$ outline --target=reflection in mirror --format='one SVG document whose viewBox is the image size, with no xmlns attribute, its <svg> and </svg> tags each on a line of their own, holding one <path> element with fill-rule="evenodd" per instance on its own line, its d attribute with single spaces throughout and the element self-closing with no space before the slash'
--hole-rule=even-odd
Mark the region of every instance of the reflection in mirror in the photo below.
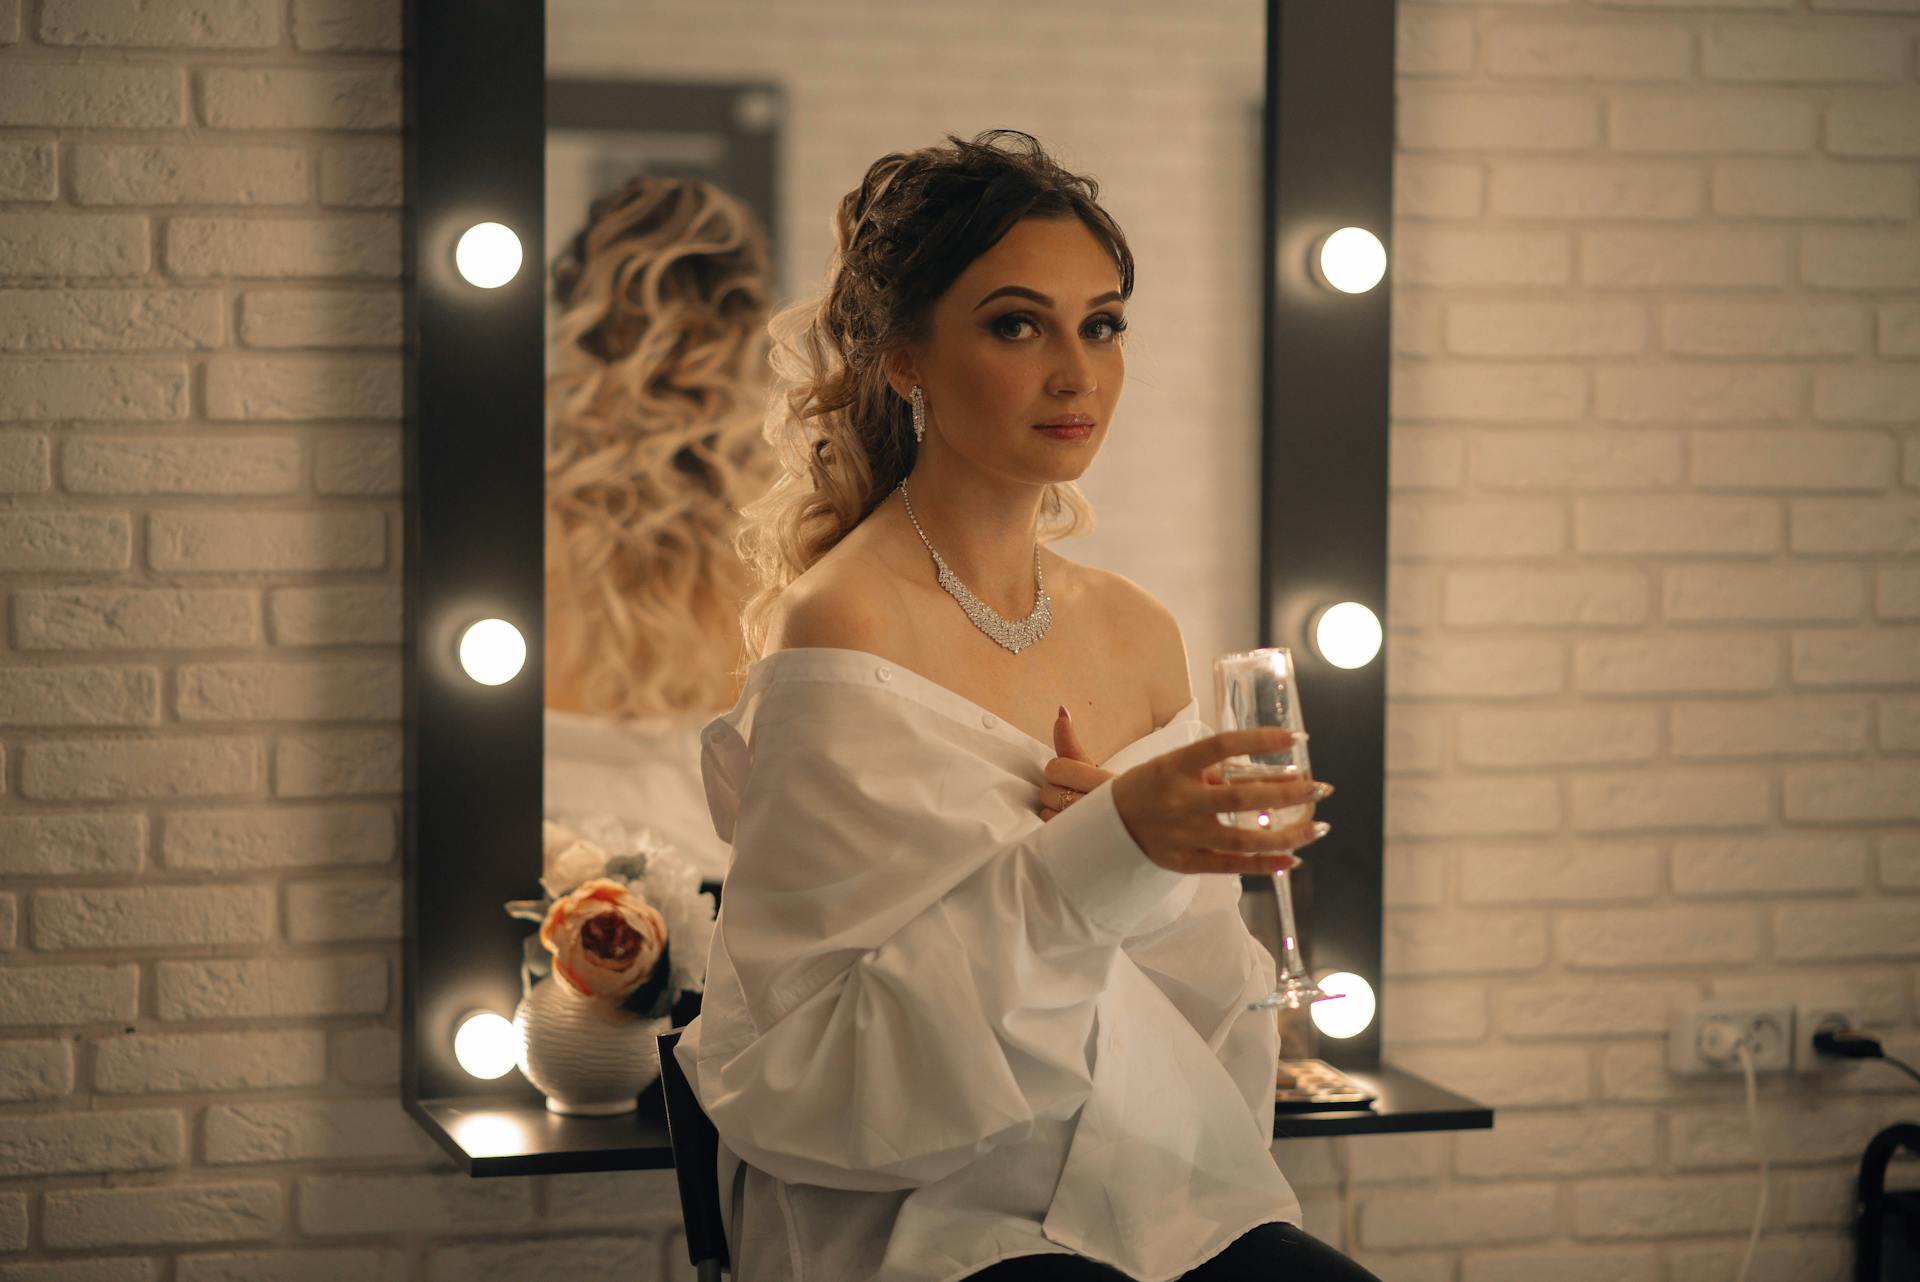
<svg viewBox="0 0 1920 1282">
<path fill-rule="evenodd" d="M 651 829 L 717 883 L 729 851 L 713 834 L 700 775 L 700 728 L 738 696 L 739 608 L 755 586 L 732 547 L 733 514 L 767 484 L 776 466 L 759 431 L 768 389 L 766 320 L 824 284 L 837 205 L 879 157 L 1008 127 L 1032 134 L 1067 170 L 1098 177 L 1100 202 L 1123 228 L 1138 269 L 1128 313 L 1126 385 L 1098 458 L 1079 480 L 1096 525 L 1061 553 L 1139 582 L 1181 621 L 1201 717 L 1212 722 L 1210 657 L 1257 642 L 1260 421 L 1260 132 L 1264 7 L 1258 0 L 1180 6 L 1083 0 L 950 6 L 844 3 L 548 0 L 547 269 L 549 301 L 546 815 L 564 822 L 593 815 Z"/>
</svg>

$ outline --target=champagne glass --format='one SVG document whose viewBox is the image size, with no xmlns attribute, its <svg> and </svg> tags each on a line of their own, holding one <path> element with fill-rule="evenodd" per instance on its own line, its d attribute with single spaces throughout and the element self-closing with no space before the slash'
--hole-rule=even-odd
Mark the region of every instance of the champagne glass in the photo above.
<svg viewBox="0 0 1920 1282">
<path fill-rule="evenodd" d="M 1219 731 L 1272 727 L 1303 731 L 1295 668 L 1290 651 L 1284 647 L 1266 647 L 1217 657 L 1213 664 Z M 1284 1008 L 1297 1010 L 1312 1002 L 1332 996 L 1317 987 L 1307 972 L 1299 949 L 1290 886 L 1290 869 L 1273 874 L 1284 952 L 1274 991 L 1247 1008 L 1253 1010 Z M 1291 777 L 1295 768 L 1300 778 L 1312 777 L 1306 742 L 1300 738 L 1277 752 L 1232 756 L 1221 764 L 1226 782 Z M 1223 825 L 1257 829 L 1277 829 L 1299 823 L 1313 811 L 1310 803 L 1269 810 L 1223 813 L 1218 818 Z"/>
</svg>

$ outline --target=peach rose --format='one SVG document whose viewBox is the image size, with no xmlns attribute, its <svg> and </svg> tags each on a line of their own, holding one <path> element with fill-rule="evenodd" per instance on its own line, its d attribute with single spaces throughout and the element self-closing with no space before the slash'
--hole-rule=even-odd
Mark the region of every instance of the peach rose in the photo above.
<svg viewBox="0 0 1920 1282">
<path fill-rule="evenodd" d="M 585 882 L 551 905 L 538 936 L 554 958 L 553 973 L 576 994 L 618 1003 L 649 980 L 666 944 L 666 924 L 661 914 L 641 897 L 614 880 L 596 878 Z"/>
</svg>

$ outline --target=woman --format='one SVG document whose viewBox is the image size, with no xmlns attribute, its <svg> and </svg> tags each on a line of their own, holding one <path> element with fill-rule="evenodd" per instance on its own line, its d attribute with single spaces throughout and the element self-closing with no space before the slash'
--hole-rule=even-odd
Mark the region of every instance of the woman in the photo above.
<svg viewBox="0 0 1920 1282">
<path fill-rule="evenodd" d="M 752 213 L 734 197 L 706 182 L 642 174 L 592 203 L 588 221 L 554 263 L 554 371 L 549 380 L 546 513 L 545 809 L 550 818 L 607 818 L 652 830 L 712 881 L 723 877 L 729 850 L 714 834 L 701 792 L 699 728 L 738 697 L 739 609 L 752 584 L 732 543 L 741 505 L 764 492 L 774 466 L 762 439 L 770 281 L 767 242 Z"/>
<path fill-rule="evenodd" d="M 721 1183 L 741 1282 L 954 1282 L 958 1279 L 1367 1279 L 1367 1273 L 1298 1230 L 1299 1205 L 1270 1154 L 1277 1042 L 1272 1014 L 1245 1009 L 1271 987 L 1275 963 L 1238 916 L 1239 874 L 1277 871 L 1325 826 L 1258 832 L 1222 826 L 1219 812 L 1311 802 L 1326 790 L 1308 779 L 1225 786 L 1214 763 L 1286 742 L 1283 730 L 1210 734 L 1196 715 L 1179 626 L 1153 597 L 1119 576 L 1072 564 L 1042 544 L 1086 525 L 1087 506 L 1074 485 L 1102 443 L 1120 392 L 1132 260 L 1092 181 L 1063 171 L 1024 133 L 997 131 L 883 159 L 839 206 L 831 281 L 820 306 L 777 319 L 776 369 L 793 385 L 768 421 L 787 470 L 745 514 L 740 543 L 764 584 L 744 616 L 751 663 L 736 708 L 708 726 L 704 773 L 716 828 L 735 847 L 699 1015 L 676 1051 L 722 1139 Z"/>
</svg>

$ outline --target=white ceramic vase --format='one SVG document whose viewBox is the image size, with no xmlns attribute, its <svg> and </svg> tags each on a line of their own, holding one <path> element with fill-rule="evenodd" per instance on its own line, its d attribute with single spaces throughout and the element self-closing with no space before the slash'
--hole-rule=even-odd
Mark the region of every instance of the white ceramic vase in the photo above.
<svg viewBox="0 0 1920 1282">
<path fill-rule="evenodd" d="M 547 1109 L 569 1115 L 615 1115 L 636 1109 L 637 1096 L 659 1076 L 657 1035 L 672 1026 L 670 1017 L 646 1019 L 620 1013 L 620 1023 L 611 1023 L 594 1007 L 605 1005 L 580 996 L 551 975 L 533 984 L 516 1008 L 513 1023 L 520 1036 L 518 1066 L 526 1078 L 547 1097 Z"/>
</svg>

